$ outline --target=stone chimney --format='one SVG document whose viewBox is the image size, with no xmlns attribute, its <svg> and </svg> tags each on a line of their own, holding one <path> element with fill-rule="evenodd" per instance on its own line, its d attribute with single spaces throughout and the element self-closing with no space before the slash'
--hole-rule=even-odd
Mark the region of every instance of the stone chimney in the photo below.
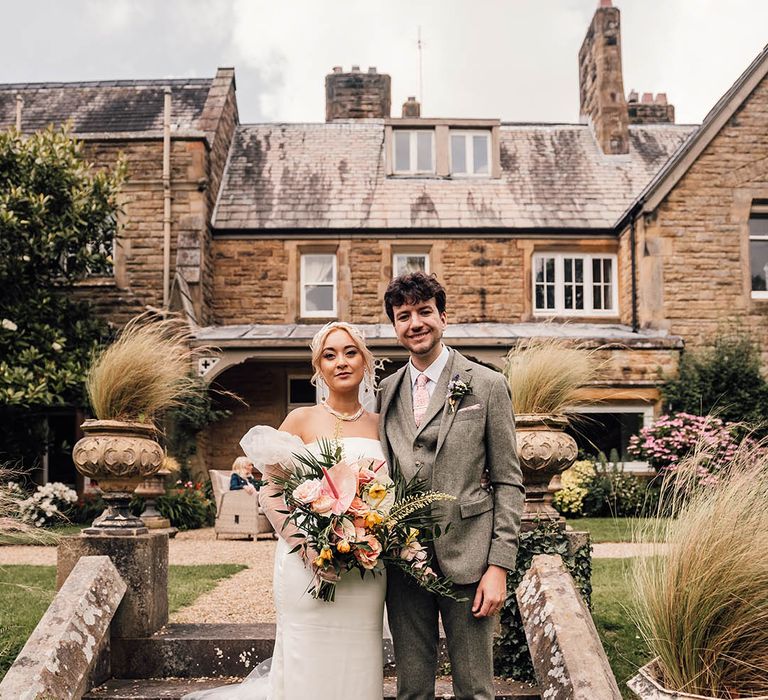
<svg viewBox="0 0 768 700">
<path fill-rule="evenodd" d="M 326 121 L 337 119 L 378 118 L 389 118 L 391 108 L 391 80 L 389 75 L 377 73 L 376 67 L 370 67 L 367 73 L 361 73 L 359 66 L 352 66 L 351 72 L 343 73 L 341 66 L 333 67 L 333 72 L 327 75 L 325 80 L 326 90 Z"/>
<path fill-rule="evenodd" d="M 402 118 L 420 118 L 420 103 L 415 96 L 409 96 L 406 102 L 403 103 L 402 110 Z"/>
<path fill-rule="evenodd" d="M 622 72 L 620 30 L 620 11 L 611 5 L 611 0 L 600 0 L 599 4 L 579 52 L 580 114 L 583 120 L 590 124 L 601 148 L 605 154 L 624 154 L 629 152 L 628 111 L 624 93 Z"/>
<path fill-rule="evenodd" d="M 639 100 L 637 91 L 631 90 L 627 99 L 629 124 L 675 124 L 675 111 L 674 106 L 668 103 L 666 93 L 659 93 L 654 97 L 652 93 L 643 93 L 642 101 Z"/>
</svg>

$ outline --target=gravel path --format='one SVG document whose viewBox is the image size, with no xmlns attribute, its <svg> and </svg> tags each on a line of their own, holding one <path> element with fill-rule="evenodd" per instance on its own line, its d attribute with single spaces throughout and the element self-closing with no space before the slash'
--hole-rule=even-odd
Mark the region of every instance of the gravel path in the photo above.
<svg viewBox="0 0 768 700">
<path fill-rule="evenodd" d="M 248 568 L 222 581 L 212 590 L 198 598 L 194 604 L 173 614 L 170 621 L 178 623 L 187 622 L 219 623 L 274 622 L 275 616 L 271 588 L 275 546 L 275 540 L 265 539 L 256 541 L 216 539 L 212 528 L 178 533 L 169 543 L 169 563 L 173 565 L 193 565 L 227 563 L 245 564 Z M 56 548 L 51 546 L 5 546 L 0 546 L 0 566 L 17 564 L 56 565 Z M 647 554 L 652 546 L 632 543 L 603 543 L 593 545 L 593 557 L 598 558 L 622 558 Z"/>
</svg>

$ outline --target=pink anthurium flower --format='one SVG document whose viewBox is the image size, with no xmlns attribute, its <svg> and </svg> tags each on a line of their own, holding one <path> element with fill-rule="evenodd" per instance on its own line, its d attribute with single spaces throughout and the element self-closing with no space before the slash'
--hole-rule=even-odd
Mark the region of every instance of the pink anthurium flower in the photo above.
<svg viewBox="0 0 768 700">
<path fill-rule="evenodd" d="M 323 494 L 327 495 L 332 498 L 334 502 L 330 511 L 335 515 L 340 515 L 346 512 L 356 495 L 357 487 L 357 473 L 346 461 L 341 461 L 329 469 L 323 468 L 324 475 L 321 481 Z"/>
</svg>

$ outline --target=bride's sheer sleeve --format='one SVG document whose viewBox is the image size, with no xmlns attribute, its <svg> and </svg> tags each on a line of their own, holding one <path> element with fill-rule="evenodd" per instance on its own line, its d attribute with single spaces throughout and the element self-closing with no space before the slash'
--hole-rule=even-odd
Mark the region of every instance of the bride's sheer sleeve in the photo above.
<svg viewBox="0 0 768 700">
<path fill-rule="evenodd" d="M 304 537 L 294 523 L 288 522 L 288 516 L 284 513 L 287 509 L 281 488 L 274 481 L 274 477 L 285 477 L 293 467 L 292 455 L 304 451 L 305 444 L 295 435 L 266 426 L 255 426 L 241 439 L 240 444 L 246 455 L 263 475 L 267 483 L 259 490 L 259 504 L 277 534 L 287 541 L 291 547 L 304 542 Z"/>
</svg>

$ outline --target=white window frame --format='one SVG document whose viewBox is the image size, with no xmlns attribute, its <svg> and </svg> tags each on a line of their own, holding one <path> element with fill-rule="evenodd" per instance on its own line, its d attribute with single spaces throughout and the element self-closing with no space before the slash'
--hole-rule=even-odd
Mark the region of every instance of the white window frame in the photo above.
<svg viewBox="0 0 768 700">
<path fill-rule="evenodd" d="M 434 175 L 436 170 L 435 133 L 435 129 L 398 129 L 392 129 L 392 172 L 396 175 Z M 416 167 L 418 163 L 418 140 L 416 135 L 425 132 L 430 134 L 431 140 L 431 164 L 429 170 L 420 170 Z M 409 165 L 411 168 L 407 170 L 397 170 L 396 148 L 397 134 L 404 133 L 409 134 Z"/>
<path fill-rule="evenodd" d="M 647 403 L 608 403 L 606 404 L 586 404 L 568 407 L 565 409 L 567 413 L 581 413 L 585 414 L 604 413 L 629 413 L 642 414 L 643 418 L 643 428 L 649 427 L 654 422 L 654 410 L 652 405 Z M 646 461 L 640 460 L 622 462 L 625 472 L 645 473 L 653 470 Z"/>
<path fill-rule="evenodd" d="M 430 271 L 430 252 L 422 251 L 398 250 L 398 251 L 393 252 L 392 261 L 392 275 L 393 277 L 397 276 L 398 264 L 398 258 L 417 257 L 424 257 L 424 272 L 429 275 Z"/>
<path fill-rule="evenodd" d="M 492 165 L 491 142 L 491 131 L 480 129 L 471 130 L 455 129 L 449 129 L 448 148 L 450 167 L 450 172 L 452 177 L 483 178 L 489 178 L 491 175 Z M 472 137 L 480 135 L 485 136 L 486 143 L 487 165 L 487 172 L 479 173 L 474 173 L 474 142 Z M 453 164 L 452 141 L 454 136 L 463 136 L 465 140 L 465 161 L 468 168 L 472 168 L 472 171 L 462 172 L 455 172 Z"/>
<path fill-rule="evenodd" d="M 337 272 L 337 257 L 335 253 L 313 252 L 306 252 L 301 254 L 300 271 L 300 315 L 304 318 L 335 318 L 338 314 L 338 306 L 337 291 L 338 287 Z M 319 284 L 315 282 L 306 282 L 306 274 L 305 265 L 307 256 L 323 256 L 332 257 L 333 262 L 332 275 L 332 283 L 325 283 Z M 306 297 L 305 290 L 307 285 L 316 286 L 332 286 L 333 294 L 333 306 L 332 310 L 327 310 L 311 311 L 306 308 Z"/>
<path fill-rule="evenodd" d="M 532 289 L 532 305 L 534 316 L 598 316 L 615 317 L 619 315 L 618 274 L 618 268 L 617 255 L 601 253 L 589 254 L 574 252 L 537 252 L 532 257 L 531 273 Z M 584 270 L 584 279 L 583 283 L 585 300 L 584 309 L 565 309 L 565 286 L 564 263 L 565 258 L 575 258 L 583 260 Z M 593 292 L 592 263 L 594 259 L 610 259 L 612 266 L 612 288 L 611 292 L 612 309 L 593 309 L 594 299 Z M 536 303 L 536 271 L 537 261 L 554 257 L 555 263 L 555 309 L 537 308 Z"/>
<path fill-rule="evenodd" d="M 748 273 L 750 280 L 750 293 L 752 299 L 768 299 L 768 290 L 751 290 L 751 241 L 768 241 L 768 235 L 757 235 L 748 233 L 749 253 L 749 266 Z M 768 207 L 763 204 L 757 204 L 752 207 L 749 219 L 756 218 L 764 218 L 763 214 L 768 214 Z"/>
</svg>

